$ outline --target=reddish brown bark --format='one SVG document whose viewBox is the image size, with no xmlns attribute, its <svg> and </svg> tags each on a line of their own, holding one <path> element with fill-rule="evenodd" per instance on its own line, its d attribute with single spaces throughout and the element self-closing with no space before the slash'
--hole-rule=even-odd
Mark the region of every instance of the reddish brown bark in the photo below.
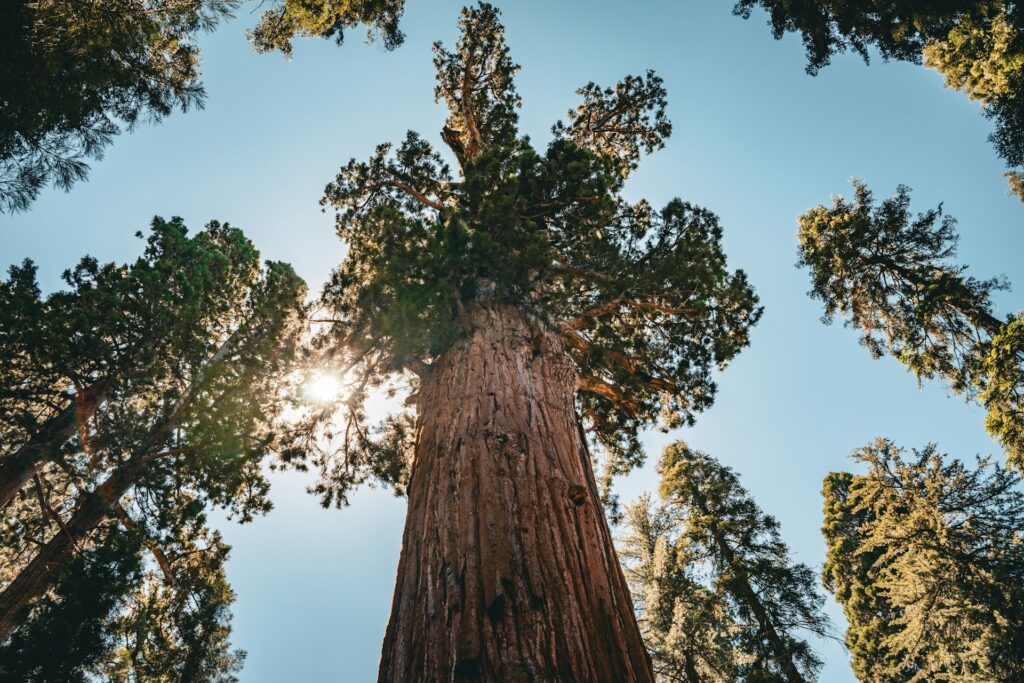
<svg viewBox="0 0 1024 683">
<path fill-rule="evenodd" d="M 456 681 L 653 682 L 653 675 L 599 499 L 589 457 L 578 430 L 574 402 L 577 377 L 559 338 L 511 306 L 477 306 L 470 312 L 474 330 L 443 355 L 423 382 L 417 401 L 418 427 L 415 458 L 408 495 L 409 506 L 390 623 L 384 641 L 378 681 L 406 683 Z"/>
</svg>

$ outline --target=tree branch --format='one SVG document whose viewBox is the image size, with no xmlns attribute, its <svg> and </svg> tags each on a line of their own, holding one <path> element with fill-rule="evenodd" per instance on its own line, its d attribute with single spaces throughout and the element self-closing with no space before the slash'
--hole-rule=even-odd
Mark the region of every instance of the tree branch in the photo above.
<svg viewBox="0 0 1024 683">
<path fill-rule="evenodd" d="M 379 183 L 378 187 L 384 186 L 396 188 L 400 190 L 421 203 L 426 206 L 441 211 L 445 206 L 437 201 L 430 198 L 426 195 L 412 187 L 400 181 L 394 180 L 390 180 Z"/>
<path fill-rule="evenodd" d="M 124 527 L 131 533 L 138 533 L 143 536 L 147 547 L 153 555 L 161 569 L 167 584 L 172 588 L 176 586 L 176 581 L 173 573 L 173 569 L 170 562 L 157 543 L 144 530 L 140 530 L 139 526 L 129 515 L 122 505 L 119 502 L 114 505 L 112 509 L 114 513 L 119 519 Z"/>
<path fill-rule="evenodd" d="M 611 385 L 603 381 L 593 377 L 581 377 L 579 380 L 579 390 L 594 394 L 600 396 L 626 411 L 631 417 L 636 418 L 638 408 L 635 402 L 623 396 L 619 390 Z"/>
</svg>

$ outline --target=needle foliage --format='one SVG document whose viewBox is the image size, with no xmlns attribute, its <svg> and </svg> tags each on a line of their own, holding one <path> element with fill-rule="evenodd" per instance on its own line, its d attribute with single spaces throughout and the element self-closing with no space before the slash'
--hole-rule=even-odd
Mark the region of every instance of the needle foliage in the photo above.
<svg viewBox="0 0 1024 683">
<path fill-rule="evenodd" d="M 325 467 L 338 475 L 320 489 L 328 500 L 338 500 L 369 471 L 401 472 L 402 467 L 381 466 L 382 460 L 399 463 L 408 449 L 387 452 L 370 444 L 399 441 L 390 425 L 374 434 L 362 409 L 366 389 L 382 385 L 405 370 L 414 382 L 467 328 L 469 307 L 485 302 L 515 305 L 561 335 L 581 377 L 577 405 L 586 429 L 602 445 L 611 473 L 625 472 L 643 458 L 636 438 L 639 428 L 658 422 L 667 428 L 689 423 L 714 400 L 713 370 L 724 367 L 748 342 L 748 332 L 762 312 L 744 273 L 727 268 L 718 218 L 710 211 L 676 198 L 658 210 L 645 201 L 630 203 L 621 196 L 624 184 L 643 154 L 660 148 L 671 131 L 662 80 L 653 72 L 627 77 L 613 86 L 584 85 L 579 101 L 541 149 L 518 132 L 519 97 L 513 80 L 519 68 L 511 59 L 496 8 L 484 3 L 462 11 L 460 39 L 454 49 L 435 44 L 436 97 L 449 111 L 441 136 L 451 154 L 447 161 L 426 139 L 411 131 L 399 144 L 382 143 L 368 161 L 350 160 L 326 189 L 322 204 L 335 210 L 338 236 L 348 245 L 347 257 L 328 283 L 322 300 L 336 324 L 323 343 L 340 351 L 356 388 L 348 407 L 351 436 L 340 451 L 341 463 Z"/>
</svg>

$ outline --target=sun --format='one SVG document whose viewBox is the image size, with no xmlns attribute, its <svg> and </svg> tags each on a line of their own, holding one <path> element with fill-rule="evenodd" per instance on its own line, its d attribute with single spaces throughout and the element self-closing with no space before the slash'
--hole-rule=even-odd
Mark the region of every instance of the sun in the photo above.
<svg viewBox="0 0 1024 683">
<path fill-rule="evenodd" d="M 327 373 L 321 373 L 313 376 L 305 383 L 304 393 L 309 400 L 320 403 L 327 403 L 337 399 L 341 391 L 341 382 L 335 375 Z"/>
</svg>

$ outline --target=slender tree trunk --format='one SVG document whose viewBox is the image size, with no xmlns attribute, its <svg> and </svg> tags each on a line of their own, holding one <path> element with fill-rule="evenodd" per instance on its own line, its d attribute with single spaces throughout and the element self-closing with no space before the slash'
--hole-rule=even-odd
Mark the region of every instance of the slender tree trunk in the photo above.
<svg viewBox="0 0 1024 683">
<path fill-rule="evenodd" d="M 775 626 L 774 622 L 765 606 L 751 584 L 746 570 L 738 566 L 733 549 L 716 523 L 713 521 L 709 526 L 714 540 L 724 561 L 736 576 L 730 584 L 736 592 L 736 599 L 746 605 L 752 612 L 762 634 L 771 646 L 775 659 L 788 683 L 806 683 L 804 678 L 793 660 L 792 653 L 785 645 Z M 706 499 L 697 488 L 691 488 L 692 496 L 702 514 L 712 520 L 717 518 L 709 508 Z"/>
<path fill-rule="evenodd" d="M 0 595 L 0 643 L 5 640 L 24 616 L 26 608 L 36 599 L 52 588 L 64 567 L 70 562 L 78 548 L 105 519 L 112 515 L 115 506 L 135 481 L 148 461 L 139 457 L 115 471 L 77 506 L 70 520 L 47 542 L 33 559 L 6 588 Z"/>
<path fill-rule="evenodd" d="M 417 402 L 418 432 L 408 497 L 409 505 L 390 622 L 384 639 L 379 682 L 436 683 L 460 681 L 627 682 L 654 683 L 652 669 L 635 620 L 632 602 L 616 556 L 585 446 L 581 440 L 574 403 L 576 373 L 558 338 L 510 305 L 475 305 L 469 312 L 474 330 L 440 358 L 423 382 Z"/>
<path fill-rule="evenodd" d="M 73 402 L 71 405 L 49 420 L 31 439 L 12 454 L 0 460 L 0 509 L 4 508 L 33 477 L 40 472 L 45 465 L 57 458 L 64 443 L 74 434 L 76 426 L 76 408 Z"/>
</svg>

